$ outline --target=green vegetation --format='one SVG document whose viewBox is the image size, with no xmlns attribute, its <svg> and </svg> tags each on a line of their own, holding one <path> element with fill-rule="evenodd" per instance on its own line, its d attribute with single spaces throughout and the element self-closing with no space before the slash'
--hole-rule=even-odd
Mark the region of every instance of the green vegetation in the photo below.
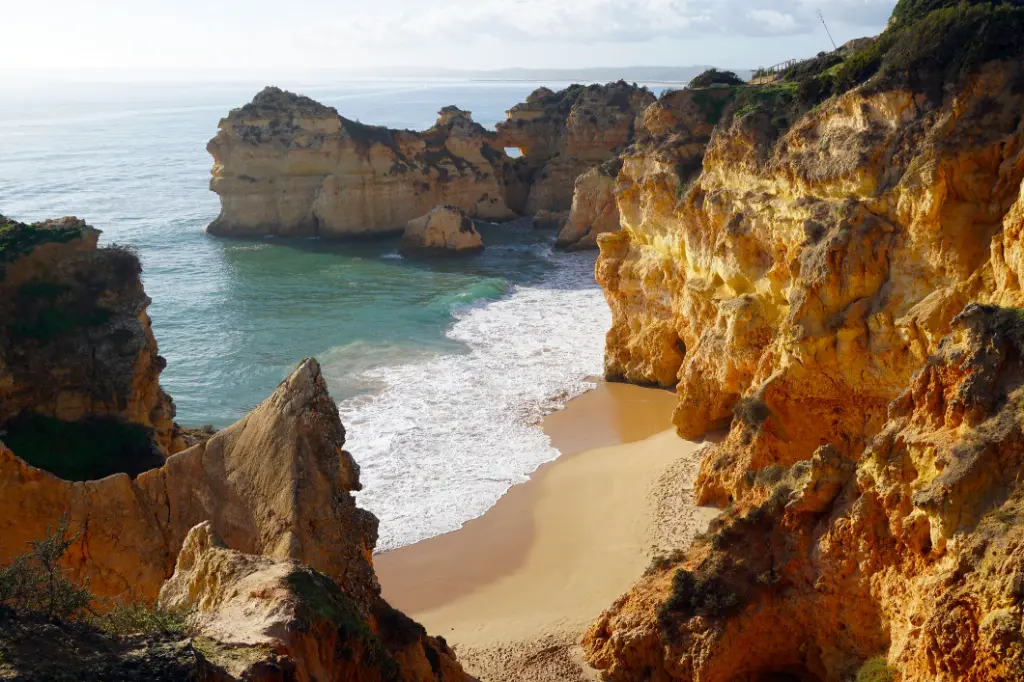
<svg viewBox="0 0 1024 682">
<path fill-rule="evenodd" d="M 140 602 L 117 602 L 110 611 L 94 619 L 96 626 L 114 635 L 123 636 L 142 634 L 176 637 L 188 637 L 192 632 L 191 620 L 193 612 L 187 609 L 168 609 L 155 604 L 151 606 Z"/>
<path fill-rule="evenodd" d="M 0 262 L 10 262 L 30 251 L 37 246 L 44 243 L 53 242 L 66 243 L 80 236 L 82 231 L 78 228 L 48 226 L 44 224 L 35 224 L 29 225 L 12 220 L 0 215 Z"/>
<path fill-rule="evenodd" d="M 67 579 L 68 571 L 60 566 L 60 560 L 71 546 L 77 541 L 82 531 L 70 535 L 68 517 L 62 517 L 56 529 L 48 530 L 46 538 L 29 542 L 29 551 L 17 556 L 6 566 L 0 568 L 0 607 L 6 607 L 19 614 L 38 613 L 50 619 L 69 620 L 86 618 L 91 614 L 90 603 L 93 599 L 87 588 L 77 586 Z"/>
<path fill-rule="evenodd" d="M 285 580 L 295 593 L 306 612 L 305 616 L 299 611 L 299 627 L 310 628 L 314 619 L 323 620 L 332 624 L 338 630 L 338 646 L 342 648 L 341 657 L 349 659 L 356 654 L 351 645 L 358 642 L 364 657 L 362 662 L 378 667 L 384 680 L 400 680 L 399 665 L 389 654 L 377 636 L 373 634 L 347 595 L 328 577 L 311 569 L 294 571 Z"/>
<path fill-rule="evenodd" d="M 29 464 L 67 480 L 76 481 L 96 480 L 116 473 L 126 473 L 132 476 L 162 465 L 163 459 L 155 449 L 148 430 L 139 425 L 126 423 L 111 417 L 96 418 L 75 422 L 68 422 L 37 414 L 18 416 L 4 425 L 3 441 L 12 451 Z"/>
<path fill-rule="evenodd" d="M 886 656 L 880 655 L 867 660 L 858 671 L 854 682 L 893 682 L 896 678 L 896 672 L 888 666 Z"/>
<path fill-rule="evenodd" d="M 710 617 L 718 617 L 728 613 L 741 604 L 741 595 L 727 584 L 723 572 L 719 570 L 703 571 L 696 573 L 683 569 L 677 569 L 672 582 L 672 594 L 662 606 L 662 619 L 673 612 L 687 612 Z"/>
<path fill-rule="evenodd" d="M 692 101 L 701 110 L 708 124 L 715 124 L 720 121 L 727 106 L 734 98 L 738 88 L 729 88 L 727 89 L 697 90 L 693 92 Z"/>
<path fill-rule="evenodd" d="M 733 72 L 711 68 L 694 77 L 689 83 L 687 87 L 692 89 L 697 88 L 707 88 L 716 85 L 736 86 L 745 84 L 745 81 Z"/>
</svg>

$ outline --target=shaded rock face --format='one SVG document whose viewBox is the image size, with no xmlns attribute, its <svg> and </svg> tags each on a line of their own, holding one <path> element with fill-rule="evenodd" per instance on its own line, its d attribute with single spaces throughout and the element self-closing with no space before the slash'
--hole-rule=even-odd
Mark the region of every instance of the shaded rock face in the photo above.
<svg viewBox="0 0 1024 682">
<path fill-rule="evenodd" d="M 207 520 L 218 535 L 243 552 L 301 561 L 335 580 L 365 615 L 379 594 L 370 559 L 378 527 L 373 515 L 357 508 L 349 491 L 359 490 L 358 465 L 343 448 L 345 433 L 316 361 L 307 359 L 264 402 L 243 419 L 200 444 L 168 458 L 164 466 L 143 473 L 133 480 L 123 473 L 94 481 L 71 483 L 28 465 L 4 446 L 0 450 L 0 565 L 22 551 L 26 542 L 43 537 L 66 514 L 74 528 L 86 524 L 87 530 L 68 551 L 66 562 L 76 578 L 90 580 L 90 589 L 99 596 L 131 595 L 151 602 L 163 583 L 173 573 L 177 555 L 190 528 Z"/>
<path fill-rule="evenodd" d="M 472 221 L 464 211 L 456 206 L 445 205 L 434 208 L 427 214 L 409 222 L 403 235 L 400 251 L 401 255 L 429 255 L 474 253 L 483 250 L 484 244 Z"/>
<path fill-rule="evenodd" d="M 637 115 L 655 99 L 649 90 L 620 82 L 603 85 L 574 85 L 556 93 L 542 87 L 530 95 L 525 103 L 518 104 L 507 112 L 508 119 L 497 125 L 500 146 L 519 148 L 524 155 L 514 163 L 514 172 L 527 190 L 525 195 L 517 198 L 524 203 L 521 208 L 510 197 L 510 206 L 532 215 L 541 210 L 556 212 L 568 211 L 571 206 L 576 179 L 588 170 L 614 157 L 633 141 Z"/>
<path fill-rule="evenodd" d="M 565 223 L 560 230 L 556 242 L 556 247 L 572 250 L 597 249 L 597 236 L 604 233 L 617 231 L 619 227 L 619 214 L 615 195 L 616 177 L 622 165 L 619 158 L 589 170 L 578 177 L 575 184 L 571 210 Z"/>
<path fill-rule="evenodd" d="M 888 409 L 886 426 L 853 461 L 829 445 L 793 467 L 749 476 L 747 493 L 671 571 L 655 570 L 593 624 L 584 642 L 588 658 L 612 680 L 700 680 L 704 682 L 765 678 L 771 672 L 824 681 L 852 679 L 867 660 L 881 654 L 905 682 L 1000 682 L 1024 679 L 1024 487 L 1024 323 L 1018 311 L 973 304 L 948 323 L 951 331 Z"/>
<path fill-rule="evenodd" d="M 135 253 L 120 247 L 96 247 L 100 233 L 74 217 L 28 225 L 0 217 L 0 432 L 15 419 L 38 415 L 71 423 L 100 416 L 150 429 L 153 439 L 164 454 L 184 448 L 173 420 L 175 412 L 173 401 L 159 386 L 159 377 L 166 363 L 159 354 L 146 309 L 150 302 L 141 285 L 141 265 Z"/>
<path fill-rule="evenodd" d="M 444 641 L 428 637 L 421 626 L 393 611 L 381 600 L 376 601 L 368 617 L 326 576 L 292 560 L 250 555 L 226 548 L 206 522 L 191 529 L 179 554 L 174 575 L 160 590 L 160 602 L 165 608 L 190 610 L 195 615 L 196 643 L 209 666 L 218 670 L 224 679 L 282 681 L 295 679 L 346 682 L 438 680 L 442 682 L 468 679 Z"/>
<path fill-rule="evenodd" d="M 435 126 L 421 133 L 370 126 L 343 118 L 338 112 L 311 99 L 270 87 L 257 94 L 251 103 L 234 110 L 220 122 L 219 131 L 206 147 L 214 158 L 211 187 L 221 198 L 221 215 L 207 228 L 211 234 L 242 236 L 263 235 L 341 237 L 397 231 L 439 204 L 455 204 L 475 218 L 499 221 L 515 217 L 505 203 L 504 179 L 509 161 L 493 134 L 472 121 L 470 113 L 449 106 L 442 110 Z"/>
<path fill-rule="evenodd" d="M 764 114 L 753 112 L 720 127 L 707 147 L 702 174 L 687 191 L 656 148 L 650 155 L 626 156 L 618 181 L 622 230 L 601 238 L 597 273 L 614 315 L 607 339 L 605 372 L 609 378 L 678 387 L 679 404 L 674 420 L 680 434 L 689 439 L 731 423 L 730 436 L 703 465 L 698 485 L 700 501 L 724 504 L 742 493 L 744 474 L 777 463 L 788 466 L 828 443 L 853 457 L 884 424 L 887 406 L 949 331 L 949 322 L 971 300 L 1012 302 L 1019 299 L 1017 247 L 1011 235 L 1020 222 L 1018 203 L 1024 170 L 1019 64 L 995 61 L 937 100 L 907 89 L 859 88 L 826 103 L 778 137 Z M 645 118 L 658 125 L 653 106 Z"/>
</svg>

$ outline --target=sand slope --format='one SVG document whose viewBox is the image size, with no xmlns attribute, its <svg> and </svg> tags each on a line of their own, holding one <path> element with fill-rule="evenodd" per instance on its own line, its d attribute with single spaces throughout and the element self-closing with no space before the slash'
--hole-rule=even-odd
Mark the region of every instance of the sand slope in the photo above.
<svg viewBox="0 0 1024 682">
<path fill-rule="evenodd" d="M 585 627 L 643 574 L 653 555 L 686 544 L 707 525 L 715 510 L 695 508 L 688 493 L 697 469 L 699 444 L 681 440 L 667 427 L 673 401 L 672 393 L 619 385 L 603 385 L 550 418 L 545 426 L 557 447 L 564 452 L 606 442 L 621 442 L 566 455 L 539 471 L 529 482 L 513 489 L 495 508 L 462 530 L 377 557 L 375 561 L 385 598 L 452 644 L 468 671 L 487 681 L 545 681 L 598 679 L 580 660 L 576 645 Z"/>
</svg>

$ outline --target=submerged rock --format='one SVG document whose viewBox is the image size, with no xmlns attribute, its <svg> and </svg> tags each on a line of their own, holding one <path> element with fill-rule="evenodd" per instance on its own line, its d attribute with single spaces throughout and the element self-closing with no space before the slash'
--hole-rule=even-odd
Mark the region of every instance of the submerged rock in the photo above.
<svg viewBox="0 0 1024 682">
<path fill-rule="evenodd" d="M 451 205 L 443 205 L 434 208 L 427 214 L 408 222 L 403 236 L 400 251 L 401 255 L 430 255 L 475 253 L 484 249 L 483 241 L 470 217 L 459 207 Z"/>
</svg>

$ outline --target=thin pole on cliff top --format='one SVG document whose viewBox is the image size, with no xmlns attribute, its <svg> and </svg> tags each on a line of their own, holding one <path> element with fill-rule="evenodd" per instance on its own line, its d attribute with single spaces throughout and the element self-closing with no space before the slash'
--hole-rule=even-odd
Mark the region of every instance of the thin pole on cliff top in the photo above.
<svg viewBox="0 0 1024 682">
<path fill-rule="evenodd" d="M 830 32 L 824 19 L 822 12 L 819 7 L 816 11 L 817 15 L 821 21 L 831 42 L 832 42 L 834 49 L 838 49 L 837 45 L 832 37 Z"/>
</svg>

